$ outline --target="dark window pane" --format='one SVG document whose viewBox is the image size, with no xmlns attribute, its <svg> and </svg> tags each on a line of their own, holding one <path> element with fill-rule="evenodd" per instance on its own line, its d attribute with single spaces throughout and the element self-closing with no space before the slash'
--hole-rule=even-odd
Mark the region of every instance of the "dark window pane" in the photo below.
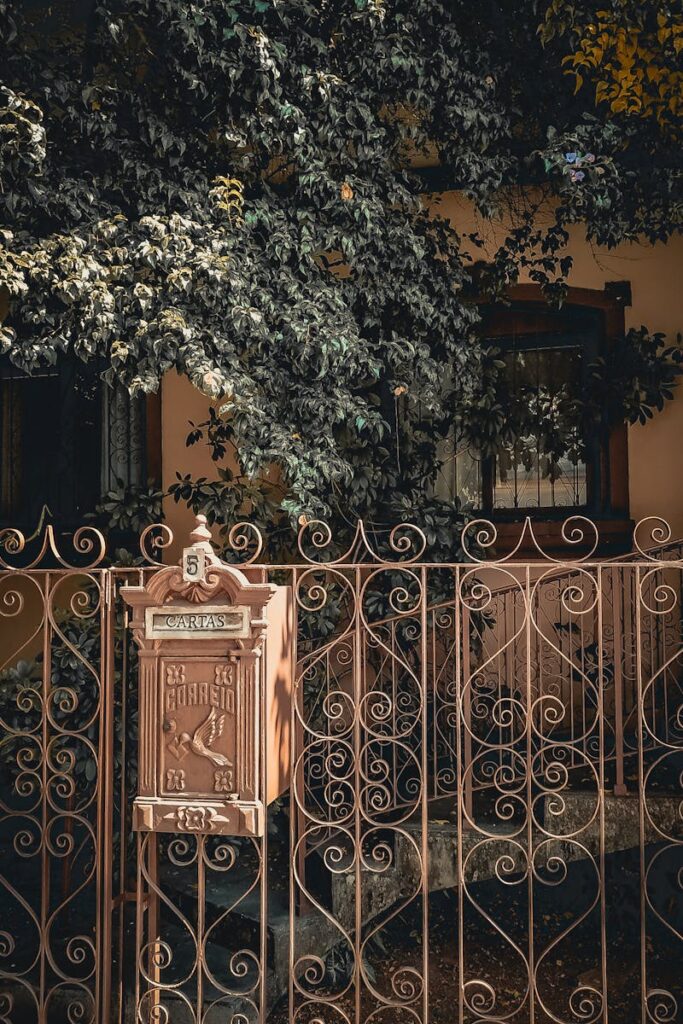
<svg viewBox="0 0 683 1024">
<path fill-rule="evenodd" d="M 77 525 L 85 513 L 92 510 L 100 494 L 101 390 L 96 376 L 79 373 L 75 366 L 66 362 L 50 374 L 29 377 L 9 372 L 0 382 L 0 452 L 2 469 L 0 503 L 0 514 L 5 522 L 27 529 L 35 529 L 46 506 L 60 525 Z"/>
<path fill-rule="evenodd" d="M 582 507 L 588 503 L 586 455 L 571 412 L 574 401 L 580 396 L 583 370 L 583 353 L 580 348 L 567 346 L 560 348 L 515 349 L 506 353 L 505 357 L 512 401 L 517 407 L 517 415 L 525 417 L 526 429 L 513 445 L 501 448 L 494 459 L 493 507 L 502 509 Z"/>
</svg>

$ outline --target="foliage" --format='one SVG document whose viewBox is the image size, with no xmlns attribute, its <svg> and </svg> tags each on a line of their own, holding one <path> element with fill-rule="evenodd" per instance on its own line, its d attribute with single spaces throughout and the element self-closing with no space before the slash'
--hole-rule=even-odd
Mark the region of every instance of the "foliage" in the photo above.
<svg viewBox="0 0 683 1024">
<path fill-rule="evenodd" d="M 560 300 L 571 263 L 564 250 L 568 224 L 585 221 L 588 237 L 610 245 L 642 235 L 650 241 L 665 238 L 680 225 L 680 166 L 673 119 L 639 118 L 573 88 L 562 61 L 578 30 L 558 2 L 548 9 L 559 25 L 553 35 L 540 0 L 448 0 L 91 0 L 87 3 L 0 0 L 0 50 L 5 84 L 0 95 L 0 203 L 4 222 L 0 244 L 0 289 L 9 299 L 9 314 L 0 328 L 0 350 L 16 365 L 32 371 L 69 353 L 104 364 L 106 380 L 120 379 L 133 391 L 155 391 L 164 373 L 175 367 L 217 402 L 209 421 L 195 429 L 194 441 L 209 439 L 222 467 L 215 481 L 179 479 L 175 497 L 205 505 L 212 518 L 223 523 L 248 508 L 274 534 L 291 518 L 361 516 L 378 523 L 430 515 L 447 548 L 460 509 L 426 499 L 438 469 L 437 444 L 449 434 L 481 451 L 513 426 L 505 408 L 496 406 L 499 383 L 495 357 L 481 343 L 477 302 L 483 293 L 497 295 L 523 272 Z M 438 198 L 424 202 L 425 182 L 412 163 L 424 155 L 437 160 L 447 185 L 463 189 L 485 217 L 507 209 L 520 184 L 536 186 L 533 196 L 492 258 L 474 235 L 464 240 L 440 213 Z M 667 35 L 656 55 L 669 67 L 678 42 Z"/>
<path fill-rule="evenodd" d="M 97 523 L 108 529 L 130 532 L 137 536 L 149 525 L 160 521 L 162 517 L 163 492 L 151 484 L 144 487 L 136 485 L 125 485 L 122 481 L 118 481 L 118 487 L 105 493 L 101 498 L 95 509 L 93 517 Z"/>
<path fill-rule="evenodd" d="M 608 429 L 623 421 L 644 424 L 657 412 L 663 409 L 665 401 L 673 397 L 673 390 L 683 369 L 683 350 L 679 346 L 666 346 L 664 334 L 658 333 L 650 335 L 644 326 L 639 329 L 631 329 L 624 338 L 615 339 L 605 356 L 599 358 L 591 367 L 591 382 L 584 406 L 585 434 L 596 426 Z"/>
<path fill-rule="evenodd" d="M 683 13 L 680 6 L 655 0 L 618 0 L 578 6 L 563 0 L 552 0 L 541 32 L 547 42 L 557 34 L 568 36 L 572 52 L 562 60 L 575 79 L 577 92 L 587 79 L 594 87 L 596 104 L 608 104 L 610 114 L 625 114 L 638 118 L 654 118 L 662 129 L 677 129 L 683 114 L 683 71 L 679 62 L 683 44 Z"/>
</svg>

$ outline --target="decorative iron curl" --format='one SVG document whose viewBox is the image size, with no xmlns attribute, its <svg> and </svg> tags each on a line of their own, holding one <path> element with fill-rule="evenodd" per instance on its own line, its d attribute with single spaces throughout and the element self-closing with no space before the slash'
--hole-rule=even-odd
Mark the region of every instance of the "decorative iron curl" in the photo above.
<svg viewBox="0 0 683 1024">
<path fill-rule="evenodd" d="M 59 1005 L 59 998 L 61 994 L 68 995 L 69 1001 L 66 1010 L 66 1019 L 69 1024 L 94 1024 L 96 1008 L 93 992 L 81 982 L 71 978 L 65 979 L 51 988 L 45 1001 L 45 1019 L 53 1019 L 52 1003 Z"/>
<path fill-rule="evenodd" d="M 23 827 L 16 831 L 13 837 L 12 845 L 17 856 L 27 859 L 37 855 L 41 852 L 43 836 L 40 824 L 34 819 L 27 815 L 23 814 L 20 816 L 28 823 Z M 35 831 L 31 831 L 32 827 Z"/>
<path fill-rule="evenodd" d="M 24 535 L 21 531 L 15 528 L 10 527 L 0 530 L 0 549 L 11 555 L 19 554 L 23 552 L 26 543 Z M 4 568 L 13 568 L 8 564 L 0 557 L 0 564 Z"/>
<path fill-rule="evenodd" d="M 250 1011 L 249 1015 L 240 1010 L 231 1013 L 230 1006 L 235 1001 L 235 997 L 232 993 L 223 994 L 205 1006 L 205 1012 L 203 1018 L 205 1020 L 216 1019 L 213 1014 L 214 1010 L 226 1007 L 230 1016 L 225 1019 L 227 1024 L 253 1024 L 258 1018 L 259 1011 L 252 999 L 246 998 L 240 994 L 241 1001 L 247 1005 Z"/>
<path fill-rule="evenodd" d="M 173 952 L 169 943 L 156 937 L 144 945 L 139 951 L 138 957 L 141 962 L 148 958 L 151 967 L 157 970 L 162 970 L 170 966 L 173 961 Z"/>
<path fill-rule="evenodd" d="M 66 947 L 66 957 L 70 964 L 74 966 L 79 966 L 91 964 L 93 972 L 97 961 L 95 944 L 89 936 L 85 935 L 75 935 L 69 938 Z"/>
<path fill-rule="evenodd" d="M 230 872 L 235 866 L 238 859 L 238 852 L 237 847 L 225 839 L 221 839 L 216 846 L 212 849 L 205 843 L 202 844 L 201 855 L 203 862 L 212 870 L 219 872 Z"/>
<path fill-rule="evenodd" d="M 20 615 L 24 608 L 25 604 L 24 596 L 18 591 L 14 590 L 8 590 L 3 593 L 0 603 L 3 607 L 0 607 L 0 616 L 8 618 Z"/>
<path fill-rule="evenodd" d="M 583 1024 L 594 1024 L 602 1014 L 604 998 L 602 992 L 593 986 L 589 985 L 582 985 L 572 992 L 569 999 L 569 1009 Z"/>
<path fill-rule="evenodd" d="M 674 996 L 669 990 L 659 989 L 652 989 L 647 993 L 646 1002 L 646 1008 L 648 1019 L 654 1024 L 673 1024 L 678 1018 L 678 1002 Z"/>
<path fill-rule="evenodd" d="M 11 1024 L 10 1014 L 12 1014 L 14 1005 L 14 998 L 9 992 L 0 993 L 0 1024 Z"/>
<path fill-rule="evenodd" d="M 414 967 L 403 965 L 397 968 L 391 975 L 391 988 L 395 997 L 403 1003 L 410 1003 L 414 1002 L 421 997 L 424 986 L 424 978 Z"/>
<path fill-rule="evenodd" d="M 297 537 L 298 550 L 304 560 L 310 564 L 332 566 L 363 561 L 365 556 L 375 563 L 386 565 L 405 565 L 417 562 L 426 550 L 427 542 L 424 532 L 414 524 L 403 522 L 396 525 L 389 531 L 388 540 L 389 553 L 399 557 L 392 557 L 387 553 L 383 554 L 374 547 L 368 536 L 368 530 L 363 520 L 358 520 L 352 541 L 346 550 L 334 558 L 331 551 L 333 536 L 330 526 L 324 521 L 316 519 L 303 521 Z M 311 549 L 331 557 L 315 559 L 309 553 Z M 352 558 L 353 551 L 358 550 L 358 557 Z"/>
<path fill-rule="evenodd" d="M 358 534 L 357 529 L 351 546 L 338 558 L 328 558 L 316 559 L 309 556 L 305 551 L 306 541 L 317 551 L 325 553 L 331 544 L 333 539 L 331 528 L 324 520 L 313 519 L 315 520 L 304 520 L 297 534 L 297 544 L 298 550 L 303 559 L 310 564 L 317 565 L 331 565 L 346 562 L 356 542 Z"/>
<path fill-rule="evenodd" d="M 197 861 L 199 854 L 199 844 L 193 839 L 186 837 L 177 835 L 173 835 L 168 845 L 166 853 L 168 859 L 174 866 L 184 868 L 193 864 Z"/>
<path fill-rule="evenodd" d="M 341 1007 L 320 996 L 314 999 L 308 999 L 296 1008 L 292 1020 L 292 1024 L 335 1024 L 339 1021 L 345 1024 L 351 1024 L 351 1019 Z M 324 1008 L 325 1017 L 317 1016 L 317 1010 L 321 1003 Z M 338 1015 L 335 1022 L 330 1021 L 328 1014 L 329 1010 Z M 309 1013 L 312 1009 L 316 1016 L 310 1016 Z"/>
<path fill-rule="evenodd" d="M 232 976 L 237 979 L 244 979 L 248 977 L 251 971 L 256 970 L 256 980 L 252 987 L 247 992 L 253 992 L 257 987 L 259 983 L 261 972 L 261 967 L 259 958 L 250 949 L 242 949 L 233 953 L 229 960 L 229 970 Z"/>
<path fill-rule="evenodd" d="M 147 526 L 142 532 L 139 539 L 139 549 L 142 557 L 147 564 L 156 567 L 164 567 L 164 563 L 157 558 L 157 554 L 167 549 L 174 543 L 174 533 L 166 523 L 155 523 Z"/>
<path fill-rule="evenodd" d="M 558 590 L 558 595 L 562 607 L 570 617 L 577 616 L 582 616 L 594 611 L 597 606 L 600 595 L 598 580 L 585 569 L 576 570 L 576 576 L 571 577 L 566 586 Z M 537 583 L 532 593 L 535 598 L 539 587 Z"/>
<path fill-rule="evenodd" d="M 668 543 L 672 537 L 672 530 L 670 524 L 660 516 L 648 516 L 638 521 L 634 527 L 632 540 L 634 547 L 638 553 L 648 560 L 656 562 L 662 561 L 661 557 L 653 551 Z"/>
<path fill-rule="evenodd" d="M 595 553 L 600 541 L 599 532 L 594 522 L 586 517 L 577 515 L 568 518 L 563 522 L 561 532 L 563 541 L 569 545 L 578 545 L 590 542 L 590 550 L 575 561 L 584 561 L 588 559 Z M 534 543 L 539 551 L 541 550 L 534 536 Z M 592 542 L 586 539 L 592 534 Z M 564 561 L 564 559 L 556 559 L 553 561 Z"/>
<path fill-rule="evenodd" d="M 471 562 L 482 564 L 492 560 L 498 563 L 512 562 L 523 547 L 526 540 L 542 559 L 550 563 L 561 564 L 586 561 L 592 557 L 599 545 L 599 532 L 594 523 L 585 516 L 575 515 L 567 518 L 561 525 L 561 538 L 568 547 L 586 546 L 588 550 L 571 558 L 564 552 L 561 558 L 555 557 L 545 550 L 537 538 L 531 517 L 525 517 L 519 536 L 512 550 L 503 556 L 491 559 L 486 556 L 495 547 L 498 537 L 498 530 L 492 521 L 481 518 L 470 521 L 463 529 L 461 541 L 465 555 Z M 474 549 L 480 549 L 481 554 Z"/>
<path fill-rule="evenodd" d="M 670 614 L 678 605 L 678 595 L 675 588 L 670 584 L 663 581 L 658 582 L 656 577 L 659 567 L 654 567 L 645 572 L 639 582 L 639 591 L 638 598 L 645 611 L 654 616 L 662 616 Z M 650 585 L 652 584 L 651 592 L 647 592 Z"/>
<path fill-rule="evenodd" d="M 53 525 L 47 524 L 38 553 L 28 565 L 13 565 L 0 555 L 0 567 L 6 569 L 17 569 L 25 571 L 39 567 L 49 553 L 61 567 L 68 569 L 94 570 L 106 557 L 106 542 L 102 533 L 93 526 L 85 525 L 78 528 L 74 533 L 72 539 L 72 546 L 75 553 L 86 557 L 82 564 L 74 564 L 62 556 L 56 540 Z M 0 530 L 0 551 L 17 556 L 23 553 L 26 547 L 26 538 L 20 530 L 11 527 Z"/>
<path fill-rule="evenodd" d="M 489 1015 L 494 1011 L 497 1000 L 496 992 L 491 984 L 482 979 L 471 979 L 463 983 L 463 994 L 465 1005 L 472 1013 L 479 1015 Z"/>
<path fill-rule="evenodd" d="M 254 563 L 262 553 L 264 545 L 263 535 L 256 525 L 248 521 L 243 521 L 232 526 L 228 534 L 227 545 L 232 552 L 238 555 L 247 554 L 251 548 L 252 552 L 248 557 L 240 558 L 240 564 L 247 565 Z"/>
<path fill-rule="evenodd" d="M 414 524 L 400 523 L 391 530 L 389 537 L 389 548 L 398 555 L 408 555 L 413 548 L 413 543 L 408 531 L 414 532 L 417 545 L 411 556 L 399 560 L 404 563 L 416 562 L 422 555 L 426 549 L 427 543 L 426 536 L 422 530 Z M 386 561 L 371 550 L 363 529 L 363 533 L 369 553 L 379 561 Z"/>
<path fill-rule="evenodd" d="M 160 990 L 157 988 L 151 988 L 144 992 L 139 1002 L 137 1010 L 137 1019 L 140 1024 L 170 1024 L 170 1018 L 168 1008 L 161 1003 L 155 1001 Z"/>
</svg>

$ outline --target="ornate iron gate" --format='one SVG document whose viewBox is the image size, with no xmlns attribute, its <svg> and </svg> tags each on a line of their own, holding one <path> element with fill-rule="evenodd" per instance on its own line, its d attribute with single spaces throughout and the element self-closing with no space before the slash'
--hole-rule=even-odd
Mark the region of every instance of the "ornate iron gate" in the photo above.
<svg viewBox="0 0 683 1024">
<path fill-rule="evenodd" d="M 359 527 L 347 551 L 338 549 L 324 524 L 306 524 L 299 534 L 296 564 L 264 565 L 260 538 L 250 525 L 234 528 L 229 543 L 252 580 L 290 586 L 297 609 L 290 793 L 271 806 L 264 836 L 218 836 L 198 828 L 165 836 L 131 833 L 131 804 L 137 789 L 137 654 L 119 589 L 150 580 L 171 537 L 165 526 L 144 532 L 140 565 L 104 569 L 105 544 L 95 531 L 78 531 L 67 557 L 48 528 L 41 549 L 30 558 L 18 533 L 4 533 L 0 602 L 0 1021 L 279 1024 L 421 1024 L 499 1022 L 672 1022 L 682 1020 L 680 962 L 683 932 L 683 615 L 683 549 L 657 520 L 638 526 L 633 556 L 599 561 L 594 526 L 579 518 L 565 524 L 564 536 L 574 557 L 493 560 L 494 526 L 474 522 L 465 533 L 466 557 L 462 565 L 427 562 L 423 533 L 406 525 L 381 538 Z"/>
</svg>

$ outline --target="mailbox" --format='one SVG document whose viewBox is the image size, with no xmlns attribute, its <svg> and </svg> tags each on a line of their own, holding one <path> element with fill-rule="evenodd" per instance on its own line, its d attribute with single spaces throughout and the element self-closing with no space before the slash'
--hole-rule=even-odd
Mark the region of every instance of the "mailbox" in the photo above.
<svg viewBox="0 0 683 1024">
<path fill-rule="evenodd" d="M 180 564 L 159 569 L 146 586 L 122 588 L 122 596 L 131 609 L 131 629 L 139 654 L 139 739 L 138 794 L 134 804 L 133 822 L 136 830 L 260 836 L 265 832 L 265 807 L 289 785 L 292 623 L 291 589 L 258 580 L 258 573 L 222 563 L 213 552 L 205 517 L 200 515 Z"/>
</svg>

